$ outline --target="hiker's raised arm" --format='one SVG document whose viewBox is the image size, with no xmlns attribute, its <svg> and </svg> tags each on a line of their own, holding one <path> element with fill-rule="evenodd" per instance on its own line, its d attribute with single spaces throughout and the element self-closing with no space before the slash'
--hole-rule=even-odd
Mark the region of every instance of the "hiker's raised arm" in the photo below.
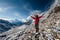
<svg viewBox="0 0 60 40">
<path fill-rule="evenodd" d="M 39 18 L 42 18 L 44 16 L 39 16 Z"/>
<path fill-rule="evenodd" d="M 44 15 L 43 13 L 41 17 L 40 15 L 39 18 L 42 18 L 43 16 Z"/>
<path fill-rule="evenodd" d="M 35 18 L 31 16 L 31 18 L 35 19 Z"/>
<path fill-rule="evenodd" d="M 44 15 L 43 13 L 42 16 Z"/>
</svg>

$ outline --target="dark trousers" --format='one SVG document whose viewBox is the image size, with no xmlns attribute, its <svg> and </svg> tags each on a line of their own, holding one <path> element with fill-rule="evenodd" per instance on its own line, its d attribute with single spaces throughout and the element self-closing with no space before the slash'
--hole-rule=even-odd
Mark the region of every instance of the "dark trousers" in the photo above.
<svg viewBox="0 0 60 40">
<path fill-rule="evenodd" d="M 35 24 L 36 33 L 37 32 L 39 32 L 39 24 Z"/>
<path fill-rule="evenodd" d="M 36 33 L 37 31 L 39 34 L 39 24 L 35 24 Z M 39 40 L 39 35 L 37 33 L 35 36 L 35 40 Z"/>
</svg>

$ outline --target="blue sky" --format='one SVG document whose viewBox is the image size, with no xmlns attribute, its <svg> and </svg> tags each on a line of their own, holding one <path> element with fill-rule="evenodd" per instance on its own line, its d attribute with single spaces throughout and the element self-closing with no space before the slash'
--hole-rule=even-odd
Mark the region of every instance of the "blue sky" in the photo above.
<svg viewBox="0 0 60 40">
<path fill-rule="evenodd" d="M 8 20 L 13 19 L 26 19 L 31 13 L 29 12 L 37 10 L 43 12 L 46 10 L 48 10 L 50 6 L 54 1 L 55 0 L 0 0 L 0 19 L 10 19 Z"/>
</svg>

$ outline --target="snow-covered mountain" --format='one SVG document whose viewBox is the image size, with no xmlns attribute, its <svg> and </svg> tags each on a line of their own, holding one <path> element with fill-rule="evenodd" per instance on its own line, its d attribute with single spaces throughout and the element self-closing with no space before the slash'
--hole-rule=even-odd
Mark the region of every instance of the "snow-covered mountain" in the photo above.
<svg viewBox="0 0 60 40">
<path fill-rule="evenodd" d="M 13 25 L 20 26 L 24 24 L 23 22 L 17 19 L 13 20 L 8 21 L 11 22 Z"/>
<path fill-rule="evenodd" d="M 14 19 L 16 20 L 10 20 L 9 22 L 17 26 L 20 26 L 26 24 L 27 25 L 31 24 L 32 20 L 27 20 L 29 21 L 24 22 L 18 19 Z"/>
<path fill-rule="evenodd" d="M 4 32 L 10 29 L 12 28 L 10 27 L 14 27 L 12 26 L 14 25 L 9 22 L 5 20 L 0 19 L 0 33 Z"/>
<path fill-rule="evenodd" d="M 10 22 L 6 20 L 0 19 L 0 33 L 7 31 L 13 27 L 18 26 L 24 25 L 23 24 L 21 21 L 16 21 L 18 20 Z M 18 25 L 17 26 L 17 24 L 18 24 Z"/>
<path fill-rule="evenodd" d="M 13 20 L 9 21 L 1 19 L 0 20 L 0 33 L 7 31 L 12 28 L 15 27 L 21 26 L 25 24 L 26 25 L 27 25 L 31 24 L 31 20 L 30 20 L 26 22 L 22 22 L 18 20 Z"/>
</svg>

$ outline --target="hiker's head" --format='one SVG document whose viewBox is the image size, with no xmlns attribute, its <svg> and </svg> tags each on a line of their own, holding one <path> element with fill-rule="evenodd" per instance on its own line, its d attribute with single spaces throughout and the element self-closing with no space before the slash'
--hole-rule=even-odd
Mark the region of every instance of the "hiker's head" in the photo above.
<svg viewBox="0 0 60 40">
<path fill-rule="evenodd" d="M 33 16 L 38 17 L 38 15 L 36 14 Z"/>
</svg>

